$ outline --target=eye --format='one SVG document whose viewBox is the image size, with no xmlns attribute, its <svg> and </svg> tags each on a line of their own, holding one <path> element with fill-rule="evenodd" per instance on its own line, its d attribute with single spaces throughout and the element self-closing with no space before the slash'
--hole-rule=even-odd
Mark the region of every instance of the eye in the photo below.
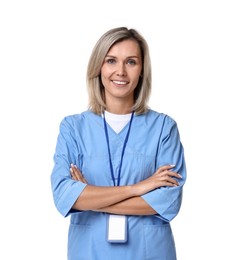
<svg viewBox="0 0 237 260">
<path fill-rule="evenodd" d="M 110 64 L 114 64 L 116 62 L 115 59 L 111 58 L 107 58 L 109 59 L 106 59 L 106 63 Z"/>
<path fill-rule="evenodd" d="M 136 61 L 133 59 L 129 59 L 127 62 L 127 64 L 134 65 L 136 65 Z"/>
</svg>

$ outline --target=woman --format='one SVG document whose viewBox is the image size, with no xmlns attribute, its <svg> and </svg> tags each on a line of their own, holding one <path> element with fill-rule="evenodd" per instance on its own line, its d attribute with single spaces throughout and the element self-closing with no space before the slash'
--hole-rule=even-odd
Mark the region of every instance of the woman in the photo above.
<svg viewBox="0 0 237 260">
<path fill-rule="evenodd" d="M 54 159 L 55 163 L 51 177 L 52 188 L 55 204 L 59 212 L 65 217 L 71 215 L 68 240 L 68 260 L 103 260 L 107 259 L 140 260 L 150 259 L 171 260 L 176 260 L 176 252 L 170 222 L 178 213 L 181 205 L 182 195 L 182 190 L 186 177 L 185 160 L 176 122 L 170 116 L 148 109 L 147 104 L 151 88 L 151 70 L 149 52 L 146 40 L 135 30 L 123 27 L 110 30 L 99 39 L 93 50 L 88 64 L 87 79 L 89 94 L 89 110 L 79 114 L 65 117 L 61 123 Z"/>
</svg>

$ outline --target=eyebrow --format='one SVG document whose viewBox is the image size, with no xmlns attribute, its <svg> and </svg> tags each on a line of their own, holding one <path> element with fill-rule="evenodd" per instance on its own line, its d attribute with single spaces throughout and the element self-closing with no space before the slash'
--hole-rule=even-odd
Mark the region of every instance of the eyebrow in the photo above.
<svg viewBox="0 0 237 260">
<path fill-rule="evenodd" d="M 134 56 L 130 56 L 126 57 L 126 59 L 131 58 L 135 58 L 139 59 L 139 57 L 135 55 Z M 106 55 L 105 58 L 109 57 L 110 58 L 118 58 L 116 56 L 110 55 Z"/>
</svg>

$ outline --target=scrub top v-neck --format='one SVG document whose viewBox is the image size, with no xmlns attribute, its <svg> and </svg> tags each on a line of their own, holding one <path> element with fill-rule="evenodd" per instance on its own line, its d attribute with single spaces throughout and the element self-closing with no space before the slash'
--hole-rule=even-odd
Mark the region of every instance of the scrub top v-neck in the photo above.
<svg viewBox="0 0 237 260">
<path fill-rule="evenodd" d="M 153 175 L 160 166 L 168 164 L 175 164 L 175 170 L 182 175 L 180 186 L 171 188 L 165 187 L 159 188 L 141 196 L 157 213 L 156 215 L 144 216 L 127 215 L 128 234 L 126 243 L 118 244 L 109 243 L 106 238 L 106 228 L 107 214 L 102 212 L 86 211 L 76 211 L 71 208 L 87 184 L 72 180 L 69 171 L 71 163 L 77 165 L 90 185 L 103 186 L 115 186 L 110 171 L 110 163 L 104 129 L 103 117 L 88 110 L 80 114 L 65 117 L 61 123 L 54 159 L 55 163 L 51 177 L 52 188 L 55 204 L 59 212 L 65 217 L 70 216 L 70 224 L 68 238 L 68 260 L 75 260 L 81 259 L 90 260 L 112 259 L 117 260 L 146 260 L 150 259 L 165 260 L 176 260 L 175 247 L 170 222 L 178 214 L 182 199 L 182 189 L 186 179 L 186 169 L 184 155 L 177 125 L 173 119 L 167 115 L 151 110 L 141 115 L 134 115 L 124 154 L 119 186 L 135 184 Z M 111 160 L 113 165 L 115 180 L 117 182 L 123 147 L 129 125 L 128 122 L 118 134 L 108 125 L 108 135 L 110 144 Z"/>
</svg>

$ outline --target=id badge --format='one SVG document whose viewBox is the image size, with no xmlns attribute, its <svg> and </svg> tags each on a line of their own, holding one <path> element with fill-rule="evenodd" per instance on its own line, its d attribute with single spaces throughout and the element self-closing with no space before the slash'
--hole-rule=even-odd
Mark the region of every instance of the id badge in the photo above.
<svg viewBox="0 0 237 260">
<path fill-rule="evenodd" d="M 126 243 L 127 241 L 127 217 L 123 215 L 108 215 L 107 222 L 107 238 L 108 242 L 113 243 Z"/>
</svg>

